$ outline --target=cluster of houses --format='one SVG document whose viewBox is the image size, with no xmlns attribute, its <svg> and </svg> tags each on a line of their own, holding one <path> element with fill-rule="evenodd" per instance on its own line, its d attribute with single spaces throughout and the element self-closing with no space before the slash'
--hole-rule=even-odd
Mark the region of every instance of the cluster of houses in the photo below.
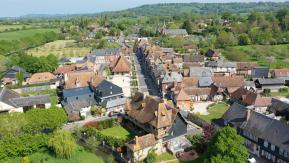
<svg viewBox="0 0 289 163">
<path fill-rule="evenodd" d="M 286 98 L 270 97 L 262 96 L 262 93 L 269 92 L 279 92 L 288 85 L 289 72 L 288 68 L 270 70 L 268 67 L 258 67 L 256 63 L 252 62 L 231 62 L 222 59 L 218 51 L 210 49 L 204 54 L 197 53 L 195 54 L 181 54 L 177 53 L 171 48 L 163 48 L 157 45 L 152 45 L 146 44 L 141 47 L 143 50 L 142 57 L 145 61 L 145 68 L 149 73 L 150 76 L 161 91 L 164 98 L 172 100 L 176 107 L 180 110 L 193 111 L 193 103 L 199 103 L 211 101 L 216 102 L 225 100 L 232 104 L 220 120 L 215 122 L 216 127 L 229 125 L 236 128 L 239 134 L 245 138 L 245 144 L 251 152 L 256 155 L 272 162 L 289 162 L 289 128 L 288 124 L 289 116 L 289 100 Z"/>
</svg>

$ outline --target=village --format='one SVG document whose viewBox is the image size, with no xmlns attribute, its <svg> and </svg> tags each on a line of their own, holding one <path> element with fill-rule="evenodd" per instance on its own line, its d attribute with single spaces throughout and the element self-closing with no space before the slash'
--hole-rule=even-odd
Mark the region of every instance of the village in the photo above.
<svg viewBox="0 0 289 163">
<path fill-rule="evenodd" d="M 152 149 L 159 155 L 169 152 L 180 160 L 187 161 L 195 159 L 198 154 L 193 148 L 187 137 L 203 133 L 208 126 L 217 130 L 225 126 L 234 127 L 245 140 L 244 144 L 253 156 L 257 159 L 281 163 L 289 162 L 289 147 L 287 138 L 289 137 L 289 128 L 287 124 L 289 119 L 289 99 L 277 95 L 288 91 L 289 69 L 270 69 L 266 67 L 260 67 L 254 62 L 233 62 L 225 59 L 217 49 L 210 49 L 205 52 L 201 52 L 196 45 L 190 44 L 184 47 L 189 53 L 176 53 L 172 47 L 162 47 L 148 38 L 139 36 L 135 34 L 127 37 L 105 37 L 111 42 L 119 43 L 120 48 L 112 48 L 96 49 L 91 51 L 83 57 L 62 58 L 59 62 L 59 66 L 53 73 L 47 72 L 29 74 L 25 69 L 15 66 L 8 70 L 3 77 L 0 92 L 0 113 L 26 112 L 32 109 L 48 109 L 52 108 L 64 109 L 69 121 L 63 128 L 71 131 L 75 128 L 98 124 L 102 120 L 117 119 L 119 125 L 127 129 L 133 136 L 125 142 L 121 148 L 114 148 L 108 147 L 114 154 L 119 162 L 134 162 L 143 161 Z M 165 25 L 160 32 L 164 35 L 171 37 L 188 37 L 186 29 L 166 29 Z M 217 109 L 218 114 L 211 112 L 211 108 Z M 17 88 L 16 86 L 20 81 L 23 87 Z M 133 41 L 133 46 L 126 44 Z M 21 75 L 24 81 L 18 80 Z M 203 117 L 211 116 L 209 120 Z M 119 134 L 116 129 L 115 134 Z"/>
</svg>

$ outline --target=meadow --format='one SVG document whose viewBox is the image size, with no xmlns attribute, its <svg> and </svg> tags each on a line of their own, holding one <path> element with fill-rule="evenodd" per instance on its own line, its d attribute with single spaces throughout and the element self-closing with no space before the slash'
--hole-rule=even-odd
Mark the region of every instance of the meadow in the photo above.
<svg viewBox="0 0 289 163">
<path fill-rule="evenodd" d="M 23 27 L 27 29 L 34 27 L 38 27 L 37 26 L 31 25 L 0 25 L 0 32 L 8 31 L 13 30 L 19 30 L 23 29 Z"/>
<path fill-rule="evenodd" d="M 285 44 L 281 45 L 257 45 L 239 46 L 229 47 L 222 50 L 221 51 L 223 56 L 229 60 L 234 61 L 252 61 L 257 62 L 259 66 L 267 66 L 271 68 L 289 68 L 289 44 Z"/>
<path fill-rule="evenodd" d="M 21 30 L 17 31 L 9 32 L 0 33 L 0 40 L 4 40 L 9 41 L 14 40 L 18 40 L 22 38 L 29 37 L 39 33 L 43 33 L 52 31 L 57 32 L 60 30 L 56 29 L 51 29 L 45 28 L 41 28 L 39 29 L 35 29 Z"/>
<path fill-rule="evenodd" d="M 58 41 L 54 41 L 32 49 L 27 50 L 26 53 L 30 55 L 37 56 L 46 56 L 50 54 L 53 54 L 60 58 L 63 57 L 77 57 L 86 55 L 91 49 L 87 47 L 78 47 L 76 42 L 73 40 L 56 40 Z"/>
</svg>

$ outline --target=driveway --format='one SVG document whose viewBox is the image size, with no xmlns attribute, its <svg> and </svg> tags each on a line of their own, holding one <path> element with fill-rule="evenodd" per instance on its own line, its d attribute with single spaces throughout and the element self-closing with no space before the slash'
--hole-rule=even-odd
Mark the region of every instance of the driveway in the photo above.
<svg viewBox="0 0 289 163">
<path fill-rule="evenodd" d="M 202 115 L 207 115 L 209 114 L 207 110 L 208 106 L 214 102 L 196 102 L 198 103 L 194 103 L 193 106 L 194 110 L 193 108 L 193 113 L 198 113 Z"/>
</svg>

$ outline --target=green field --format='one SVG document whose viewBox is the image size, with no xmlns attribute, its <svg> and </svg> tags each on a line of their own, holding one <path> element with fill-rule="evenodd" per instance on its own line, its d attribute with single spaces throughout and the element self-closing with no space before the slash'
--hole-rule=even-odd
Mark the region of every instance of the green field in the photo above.
<svg viewBox="0 0 289 163">
<path fill-rule="evenodd" d="M 24 26 L 27 30 L 28 29 L 32 27 L 36 27 L 38 26 L 28 25 L 0 25 L 0 32 L 6 31 L 9 30 L 19 30 L 23 29 Z"/>
<path fill-rule="evenodd" d="M 104 163 L 104 161 L 99 157 L 94 154 L 84 150 L 82 147 L 78 147 L 77 152 L 76 150 L 72 157 L 70 160 L 57 158 L 52 154 L 45 150 L 42 152 L 38 152 L 28 156 L 29 160 L 30 163 Z M 6 163 L 21 163 L 22 158 L 15 158 L 5 162 Z"/>
<path fill-rule="evenodd" d="M 0 40 L 8 40 L 8 41 L 21 39 L 22 38 L 32 36 L 38 33 L 43 33 L 52 31 L 57 32 L 60 30 L 56 29 L 50 29 L 43 28 L 39 29 L 34 29 L 24 30 L 9 32 L 0 33 Z"/>
<path fill-rule="evenodd" d="M 157 156 L 157 161 L 155 162 L 160 162 L 164 161 L 173 160 L 169 162 L 172 163 L 179 163 L 179 161 L 174 159 L 176 159 L 176 157 L 171 154 L 167 152 L 163 153 L 162 154 Z"/>
<path fill-rule="evenodd" d="M 289 67 L 289 44 L 285 44 L 283 45 L 256 45 L 240 46 L 230 47 L 226 48 L 221 51 L 223 56 L 232 61 L 253 61 L 258 63 L 258 65 L 263 66 L 267 66 L 271 68 L 280 68 Z"/>
<path fill-rule="evenodd" d="M 127 140 L 128 139 L 133 135 L 127 130 L 121 126 L 114 126 L 116 127 L 109 128 L 102 130 L 101 131 L 102 134 L 108 136 L 112 136 L 123 139 Z"/>
<path fill-rule="evenodd" d="M 28 54 L 30 54 L 36 56 L 46 56 L 50 54 L 53 54 L 59 57 L 74 57 L 83 56 L 87 54 L 91 49 L 87 47 L 78 47 L 75 41 L 73 40 L 56 40 L 58 41 L 51 42 L 46 44 L 39 47 L 34 48 L 27 51 L 25 52 Z"/>
<path fill-rule="evenodd" d="M 217 104 L 216 104 L 208 108 L 208 110 L 209 114 L 207 115 L 197 115 L 201 118 L 207 121 L 208 122 L 210 122 L 215 119 L 221 118 L 222 116 L 229 107 L 230 106 L 225 103 L 219 103 Z"/>
</svg>

